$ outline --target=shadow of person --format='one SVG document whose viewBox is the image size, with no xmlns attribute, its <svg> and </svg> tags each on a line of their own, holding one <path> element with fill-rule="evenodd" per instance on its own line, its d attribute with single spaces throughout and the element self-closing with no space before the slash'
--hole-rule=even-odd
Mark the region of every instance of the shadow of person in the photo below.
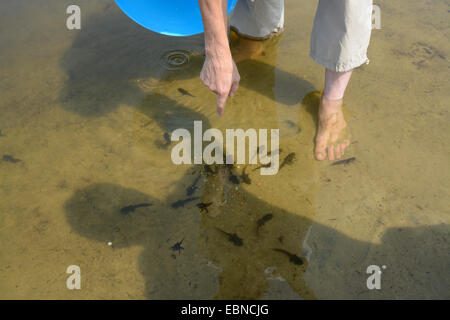
<svg viewBox="0 0 450 320">
<path fill-rule="evenodd" d="M 322 299 L 449 299 L 448 288 L 450 284 L 449 275 L 450 258 L 448 254 L 450 247 L 446 239 L 449 233 L 449 224 L 443 224 L 415 227 L 397 227 L 387 228 L 376 243 L 356 240 L 322 224 L 314 223 L 312 227 L 312 232 L 308 242 L 314 250 L 311 256 L 308 272 L 303 276 L 306 282 Z M 379 268 L 380 275 L 380 290 L 369 290 L 367 285 L 369 277 L 375 273 L 367 271 L 369 266 L 375 266 Z"/>
<path fill-rule="evenodd" d="M 268 287 L 266 277 L 271 276 L 264 272 L 267 267 L 277 266 L 277 270 L 290 284 L 295 291 L 305 298 L 314 298 L 313 294 L 302 281 L 302 275 L 307 265 L 306 259 L 301 266 L 289 263 L 289 256 L 285 253 L 272 251 L 272 248 L 286 248 L 287 252 L 292 251 L 311 221 L 269 204 L 244 191 L 228 193 L 228 203 L 221 208 L 223 214 L 217 217 L 212 217 L 204 213 L 196 206 L 202 199 L 190 202 L 181 208 L 173 208 L 172 204 L 186 197 L 185 189 L 175 190 L 164 202 L 138 191 L 111 184 L 94 184 L 76 192 L 65 204 L 67 221 L 76 232 L 88 238 L 105 243 L 111 240 L 116 250 L 138 245 L 144 248 L 139 260 L 140 270 L 146 282 L 146 296 L 151 299 L 221 298 L 242 299 L 261 298 Z M 255 222 L 265 212 L 271 212 L 274 217 L 269 230 L 276 230 L 275 237 L 271 237 L 268 228 L 257 230 Z M 226 232 L 239 234 L 243 242 L 243 246 L 237 246 L 228 239 Z M 146 207 L 137 207 L 133 212 L 125 213 L 121 212 L 121 208 L 140 204 L 152 204 Z M 177 183 L 178 189 L 192 179 L 192 175 L 188 174 Z M 179 253 L 171 249 L 178 241 L 183 248 Z M 246 204 L 243 208 L 238 202 L 242 198 L 246 198 Z M 201 197 L 204 191 L 199 191 L 197 196 Z M 207 179 L 206 173 L 199 173 Z"/>
<path fill-rule="evenodd" d="M 65 83 L 59 94 L 61 104 L 64 108 L 87 117 L 101 116 L 115 109 L 121 104 L 137 105 L 141 101 L 145 93 L 139 83 L 142 79 L 155 81 L 159 83 L 168 83 L 174 80 L 198 78 L 203 62 L 203 35 L 188 37 L 170 37 L 158 34 L 138 26 L 114 5 L 105 10 L 102 14 L 93 14 L 87 18 L 82 32 L 78 33 L 71 47 L 60 60 L 60 64 L 67 76 Z M 288 105 L 293 105 L 301 101 L 302 97 L 301 93 L 310 91 L 314 88 L 310 83 L 287 71 L 280 70 L 275 67 L 276 55 L 272 55 L 271 51 L 277 51 L 278 41 L 266 49 L 267 59 L 240 61 L 241 85 L 273 99 L 274 73 L 278 84 L 277 100 Z M 165 53 L 181 50 L 191 52 L 190 61 L 185 68 L 178 70 L 166 70 L 164 58 Z M 203 86 L 199 79 L 199 86 Z"/>
<path fill-rule="evenodd" d="M 188 172 L 174 184 L 176 188 L 168 195 L 149 196 L 137 190 L 125 189 L 113 184 L 94 184 L 85 189 L 77 191 L 65 206 L 68 222 L 81 235 L 103 242 L 113 241 L 115 249 L 138 245 L 144 248 L 139 260 L 140 270 L 146 282 L 146 297 L 159 299 L 166 298 L 182 299 L 191 298 L 261 298 L 269 287 L 266 277 L 276 277 L 280 273 L 303 298 L 314 298 L 313 294 L 302 281 L 302 273 L 306 267 L 307 260 L 300 266 L 291 263 L 289 255 L 298 251 L 298 245 L 311 223 L 311 219 L 305 217 L 313 215 L 313 207 L 306 197 L 315 190 L 314 186 L 307 187 L 312 181 L 311 158 L 298 154 L 300 183 L 308 190 L 298 199 L 289 203 L 294 207 L 302 209 L 297 212 L 287 210 L 261 200 L 256 196 L 239 187 L 227 178 L 229 166 L 219 165 L 211 171 L 201 166 L 195 166 L 193 172 Z M 158 157 L 152 144 L 147 144 L 154 140 L 156 130 L 169 132 L 177 128 L 186 128 L 192 132 L 192 120 L 201 120 L 205 129 L 210 126 L 208 119 L 199 112 L 188 108 L 161 93 L 155 92 L 144 98 L 135 114 L 133 133 L 137 144 L 143 143 L 141 150 L 151 152 L 153 160 Z M 191 184 L 199 176 L 204 186 L 192 196 L 200 198 L 188 202 L 185 207 L 173 208 L 173 204 L 188 197 L 185 187 Z M 255 222 L 270 212 L 274 217 L 269 226 L 257 231 Z M 126 206 L 151 202 L 149 207 L 139 207 L 135 211 L 125 215 L 119 210 Z M 243 240 L 244 246 L 236 246 L 227 238 L 236 232 Z M 267 179 L 268 185 L 279 185 L 287 177 Z M 169 249 L 179 241 L 184 248 L 180 254 Z M 161 150 L 161 163 L 167 163 L 168 150 Z M 266 268 L 274 266 L 277 274 L 267 273 Z M 312 129 L 303 131 L 303 136 L 312 137 Z M 296 193 L 296 189 L 289 186 L 290 192 Z M 301 146 L 298 151 L 305 154 Z M 239 175 L 234 166 L 234 174 Z M 203 203 L 207 211 L 201 209 Z M 102 228 L 102 220 L 107 221 Z M 286 251 L 273 251 L 280 248 Z"/>
<path fill-rule="evenodd" d="M 352 291 L 353 297 L 358 297 L 358 291 L 365 293 L 365 297 L 391 298 L 400 297 L 446 297 L 448 285 L 449 247 L 445 240 L 448 235 L 448 225 L 441 225 L 413 228 L 391 228 L 386 231 L 379 245 L 353 239 L 334 229 L 317 223 L 313 226 L 316 236 L 329 241 L 323 241 L 320 248 L 315 246 L 309 261 L 303 257 L 303 265 L 297 265 L 291 262 L 288 253 L 294 253 L 305 237 L 305 231 L 314 223 L 310 219 L 268 203 L 242 190 L 228 197 L 229 203 L 223 207 L 223 214 L 214 218 L 203 212 L 193 202 L 181 209 L 175 209 L 170 206 L 185 190 L 177 190 L 163 202 L 137 190 L 124 188 L 114 184 L 94 184 L 74 193 L 65 205 L 67 221 L 76 232 L 90 239 L 102 242 L 112 241 L 116 250 L 138 245 L 144 249 L 139 259 L 139 268 L 146 282 L 146 296 L 150 299 L 204 299 L 214 297 L 218 299 L 260 299 L 268 289 L 268 279 L 282 276 L 301 298 L 312 299 L 316 296 L 308 285 L 322 293 L 329 286 L 339 297 L 339 290 Z M 366 288 L 367 251 L 371 252 L 370 258 L 387 265 L 390 272 L 384 272 L 383 291 L 371 292 Z M 345 252 L 347 259 L 338 261 L 339 271 L 333 264 L 332 255 L 335 250 Z M 153 204 L 125 214 L 120 211 L 122 207 L 142 203 Z M 269 211 L 274 217 L 258 230 L 256 221 Z M 317 281 L 309 280 L 307 285 L 304 280 L 304 271 L 312 268 Z M 235 245 L 226 233 L 239 235 L 243 245 Z M 180 181 L 179 186 L 191 179 L 193 175 L 187 175 Z M 176 243 L 181 243 L 181 252 L 171 250 Z M 410 296 L 404 290 L 408 285 L 414 294 Z M 244 207 L 239 205 L 240 199 L 247 199 Z M 272 248 L 282 248 L 286 253 L 273 251 Z M 431 244 L 440 243 L 440 247 Z M 326 285 L 321 284 L 326 278 Z"/>
<path fill-rule="evenodd" d="M 383 295 L 388 298 L 417 299 L 449 299 L 450 275 L 449 269 L 450 265 L 450 245 L 448 241 L 450 230 L 448 224 L 441 223 L 435 225 L 416 227 L 397 227 L 388 229 L 382 236 L 380 245 L 373 246 L 371 254 L 380 264 L 383 274 L 382 285 Z M 383 267 L 386 266 L 386 272 Z"/>
<path fill-rule="evenodd" d="M 146 283 L 145 296 L 152 299 L 256 298 L 262 297 L 268 288 L 267 276 L 276 278 L 276 274 L 265 273 L 267 267 L 277 266 L 275 273 L 280 273 L 303 298 L 314 298 L 313 294 L 302 281 L 302 274 L 308 262 L 300 266 L 291 263 L 287 254 L 297 252 L 298 245 L 312 221 L 304 216 L 314 207 L 306 204 L 308 200 L 296 203 L 302 212 L 291 212 L 264 201 L 227 179 L 229 166 L 217 165 L 214 169 L 198 165 L 188 169 L 184 175 L 173 184 L 175 188 L 170 194 L 149 195 L 137 190 L 124 188 L 113 184 L 93 184 L 77 192 L 66 202 L 65 209 L 68 222 L 76 232 L 88 238 L 105 243 L 111 241 L 117 250 L 140 245 L 143 249 L 139 259 L 139 269 Z M 177 128 L 185 128 L 192 131 L 192 120 L 201 120 L 205 128 L 211 126 L 207 118 L 160 93 L 154 92 L 143 100 L 135 116 L 133 132 L 137 143 L 144 143 L 141 149 L 151 151 L 153 160 L 158 157 L 153 144 L 156 130 L 169 132 Z M 269 225 L 256 229 L 256 221 L 269 212 L 274 216 Z M 305 187 L 310 181 L 311 165 L 300 165 Z M 237 246 L 228 240 L 228 234 L 237 233 L 244 241 L 244 246 Z M 123 215 L 121 208 L 141 204 L 152 205 L 137 207 L 134 211 Z M 199 178 L 194 194 L 188 195 L 186 186 L 191 186 Z M 168 150 L 160 150 L 164 157 L 157 163 L 168 163 Z M 172 205 L 192 197 L 197 198 L 179 207 Z M 178 242 L 184 248 L 179 252 L 171 250 Z M 273 251 L 274 248 L 280 248 L 289 253 Z M 233 174 L 238 175 L 237 168 L 233 167 Z M 247 170 L 247 174 L 254 175 L 253 171 Z M 312 186 L 307 192 L 315 192 Z M 207 208 L 202 210 L 202 203 Z M 274 185 L 280 182 L 272 181 Z"/>
<path fill-rule="evenodd" d="M 65 205 L 68 221 L 75 231 L 88 238 L 105 243 L 111 242 L 115 250 L 141 245 L 144 249 L 139 264 L 146 283 L 146 297 L 156 299 L 172 298 L 176 299 L 192 297 L 201 298 L 200 293 L 206 293 L 187 286 L 187 279 L 197 279 L 196 286 L 201 286 L 207 293 L 213 293 L 209 288 L 213 282 L 207 282 L 205 276 L 211 277 L 211 271 L 216 271 L 206 266 L 191 248 L 194 237 L 192 233 L 200 218 L 190 210 L 179 210 L 171 209 L 170 202 L 161 202 L 151 196 L 133 189 L 128 189 L 112 184 L 92 184 L 84 189 L 76 191 Z M 150 206 L 137 207 L 134 211 L 124 213 L 120 209 L 137 204 L 146 204 Z M 179 253 L 170 249 L 175 243 L 183 240 L 182 247 L 187 248 Z M 196 277 L 196 272 L 201 272 L 201 277 Z M 126 272 L 135 270 L 122 270 Z"/>
</svg>

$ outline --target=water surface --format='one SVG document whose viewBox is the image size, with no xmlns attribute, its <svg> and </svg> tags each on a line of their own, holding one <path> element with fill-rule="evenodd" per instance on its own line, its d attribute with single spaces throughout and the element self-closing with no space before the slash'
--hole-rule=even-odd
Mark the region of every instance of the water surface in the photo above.
<svg viewBox="0 0 450 320">
<path fill-rule="evenodd" d="M 223 118 L 215 114 L 215 97 L 198 79 L 203 60 L 201 36 L 173 38 L 152 33 L 129 20 L 111 0 L 78 1 L 82 11 L 82 30 L 68 31 L 65 26 L 65 11 L 71 1 L 17 1 L 0 4 L 0 158 L 7 154 L 20 162 L 0 161 L 0 297 L 10 299 L 222 299 L 324 299 L 449 298 L 449 164 L 448 63 L 449 49 L 448 1 L 378 1 L 382 14 L 382 30 L 374 30 L 369 55 L 371 63 L 356 70 L 346 95 L 345 112 L 353 137 L 347 156 L 357 160 L 347 165 L 330 166 L 330 162 L 316 162 L 313 157 L 317 110 L 324 71 L 308 57 L 315 1 L 286 1 L 286 30 L 282 36 L 264 42 L 262 55 L 238 63 L 242 81 L 238 92 L 228 103 Z M 281 160 L 294 151 L 296 160 L 274 176 L 261 176 L 255 165 L 206 168 L 200 165 L 175 166 L 170 159 L 171 148 L 164 135 L 178 128 L 192 129 L 194 120 L 202 120 L 204 128 L 280 128 Z M 368 265 L 384 266 L 381 290 L 367 290 Z M 82 290 L 66 289 L 67 266 L 79 265 L 82 276 Z M 283 249 L 304 259 L 300 266 L 290 262 L 288 255 L 274 249 Z M 152 204 L 124 214 L 122 207 L 144 203 Z M 223 231 L 237 235 L 243 241 L 238 247 Z M 273 217 L 258 229 L 258 220 L 270 213 Z M 196 198 L 179 207 L 172 204 L 191 197 Z M 241 43 L 233 38 L 233 50 L 239 52 Z M 177 251 L 170 249 L 179 242 L 184 249 Z M 251 184 L 244 183 L 243 174 L 248 174 Z M 196 206 L 211 203 L 206 210 Z M 233 174 L 240 184 L 228 177 Z"/>
</svg>

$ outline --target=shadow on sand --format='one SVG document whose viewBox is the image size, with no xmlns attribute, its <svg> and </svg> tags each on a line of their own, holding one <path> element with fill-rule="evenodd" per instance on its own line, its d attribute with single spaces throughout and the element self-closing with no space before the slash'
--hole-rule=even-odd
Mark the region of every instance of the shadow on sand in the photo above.
<svg viewBox="0 0 450 320">
<path fill-rule="evenodd" d="M 299 255 L 298 248 L 308 228 L 313 224 L 311 220 L 269 204 L 244 191 L 229 195 L 227 204 L 222 207 L 220 216 L 213 218 L 195 206 L 202 200 L 193 201 L 178 209 L 170 207 L 186 190 L 177 190 L 163 202 L 137 190 L 124 188 L 113 184 L 94 184 L 76 192 L 66 204 L 67 220 L 76 232 L 88 238 L 105 243 L 112 240 L 116 249 L 137 245 L 144 248 L 139 261 L 140 271 L 146 280 L 146 296 L 150 299 L 206 299 L 215 297 L 221 299 L 260 299 L 268 289 L 267 267 L 276 267 L 274 274 L 282 276 L 299 296 L 305 299 L 314 299 L 315 295 L 302 278 L 309 262 L 303 257 L 304 264 L 299 266 L 291 263 L 288 256 L 270 249 L 280 248 Z M 338 291 L 340 283 L 339 277 L 341 272 L 353 275 L 351 283 L 346 283 L 342 290 L 353 290 L 356 299 L 358 292 L 367 292 L 364 258 L 369 250 L 377 253 L 377 257 L 392 270 L 401 271 L 394 274 L 386 273 L 383 279 L 383 290 L 372 297 L 396 298 L 406 296 L 404 290 L 409 286 L 423 289 L 421 297 L 448 297 L 448 293 L 441 291 L 446 286 L 449 262 L 448 251 L 430 247 L 429 243 L 444 243 L 448 237 L 448 224 L 416 228 L 389 228 L 382 238 L 382 242 L 376 245 L 352 239 L 334 229 L 315 223 L 312 231 L 328 241 L 327 247 L 314 247 L 309 261 L 322 273 L 321 279 L 328 278 L 327 285 Z M 324 275 L 326 262 L 335 250 L 345 251 L 349 258 Z M 151 202 L 151 207 L 137 209 L 127 214 L 121 213 L 120 209 L 126 205 Z M 255 222 L 268 212 L 273 213 L 273 219 L 257 232 Z M 235 233 L 243 239 L 243 246 L 235 246 L 218 228 L 230 233 Z M 177 185 L 182 186 L 192 183 L 193 175 L 187 174 Z M 179 253 L 170 249 L 180 240 L 184 249 Z M 246 199 L 246 207 L 239 206 L 240 199 Z M 201 198 L 200 190 L 196 195 Z"/>
</svg>

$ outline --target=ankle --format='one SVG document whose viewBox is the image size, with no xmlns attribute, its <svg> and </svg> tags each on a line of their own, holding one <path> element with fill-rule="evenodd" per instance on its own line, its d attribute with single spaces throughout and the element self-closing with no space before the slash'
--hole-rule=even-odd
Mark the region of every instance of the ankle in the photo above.
<svg viewBox="0 0 450 320">
<path fill-rule="evenodd" d="M 327 97 L 324 95 L 322 95 L 320 102 L 320 110 L 325 110 L 323 111 L 331 110 L 329 111 L 333 110 L 336 111 L 341 109 L 343 104 L 343 98 L 339 99 L 331 99 Z"/>
</svg>

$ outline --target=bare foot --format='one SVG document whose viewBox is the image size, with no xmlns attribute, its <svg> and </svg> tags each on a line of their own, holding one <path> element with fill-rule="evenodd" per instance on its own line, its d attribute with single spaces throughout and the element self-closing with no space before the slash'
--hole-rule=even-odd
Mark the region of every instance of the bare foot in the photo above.
<svg viewBox="0 0 450 320">
<path fill-rule="evenodd" d="M 329 100 L 322 96 L 319 108 L 319 124 L 315 142 L 316 142 L 315 151 L 315 156 L 317 160 L 324 160 L 328 157 L 329 160 L 333 160 L 341 158 L 344 154 L 345 149 L 350 145 L 350 134 L 347 127 L 347 124 L 344 118 L 342 110 L 343 100 Z"/>
</svg>

